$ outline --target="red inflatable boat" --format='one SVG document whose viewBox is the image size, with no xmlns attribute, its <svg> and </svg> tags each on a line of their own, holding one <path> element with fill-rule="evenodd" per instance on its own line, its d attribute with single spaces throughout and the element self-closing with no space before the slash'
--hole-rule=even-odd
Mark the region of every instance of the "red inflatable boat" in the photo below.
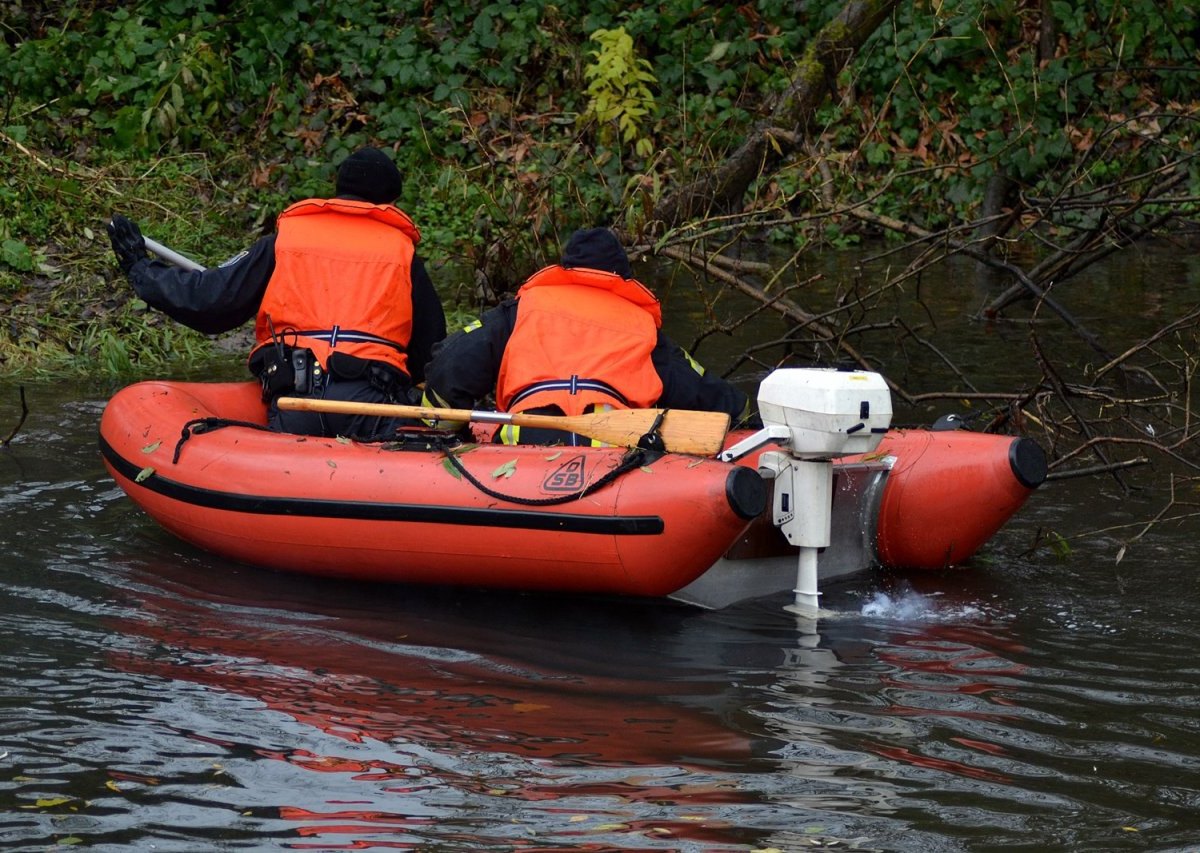
<svg viewBox="0 0 1200 853">
<path fill-rule="evenodd" d="M 130 498 L 166 530 L 204 549 L 245 563 L 285 571 L 377 581 L 674 597 L 711 608 L 792 588 L 796 554 L 771 521 L 770 484 L 759 476 L 755 453 L 733 463 L 672 453 L 634 458 L 622 448 L 523 447 L 460 444 L 438 433 L 417 432 L 403 441 L 378 444 L 269 432 L 257 383 L 200 383 L 153 381 L 128 386 L 109 400 L 100 425 L 100 449 L 109 472 Z M 955 431 L 892 430 L 874 452 L 835 461 L 832 538 L 819 559 L 822 580 L 880 564 L 904 568 L 936 568 L 965 561 L 1012 516 L 1045 476 L 1045 456 L 1032 440 Z"/>
</svg>

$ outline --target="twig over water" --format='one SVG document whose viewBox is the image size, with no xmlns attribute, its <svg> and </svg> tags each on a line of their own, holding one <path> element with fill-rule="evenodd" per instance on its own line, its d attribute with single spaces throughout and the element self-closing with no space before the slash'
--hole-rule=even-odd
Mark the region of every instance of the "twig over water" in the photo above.
<svg viewBox="0 0 1200 853">
<path fill-rule="evenodd" d="M 25 391 L 24 386 L 19 386 L 19 396 L 21 404 L 21 414 L 17 423 L 9 434 L 4 440 L 0 441 L 0 447 L 6 447 L 17 434 L 23 425 L 28 414 L 28 409 L 25 396 Z"/>
</svg>

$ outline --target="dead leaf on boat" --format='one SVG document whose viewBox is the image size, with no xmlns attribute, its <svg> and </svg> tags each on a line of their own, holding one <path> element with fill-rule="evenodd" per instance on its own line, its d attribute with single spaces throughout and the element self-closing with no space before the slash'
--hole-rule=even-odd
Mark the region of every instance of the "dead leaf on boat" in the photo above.
<svg viewBox="0 0 1200 853">
<path fill-rule="evenodd" d="M 514 475 L 516 470 L 517 461 L 515 458 L 505 463 L 494 470 L 491 475 L 493 479 L 497 479 L 501 477 L 510 478 Z"/>
<path fill-rule="evenodd" d="M 546 461 L 554 461 L 563 455 L 563 451 L 558 451 L 547 457 L 546 456 Z"/>
<path fill-rule="evenodd" d="M 547 710 L 551 707 L 548 705 L 535 703 L 519 702 L 511 706 L 511 709 L 519 713 L 523 713 Z"/>
<path fill-rule="evenodd" d="M 140 450 L 144 453 L 147 454 L 155 452 L 161 445 L 161 440 L 154 442 L 151 444 L 145 446 Z"/>
<path fill-rule="evenodd" d="M 135 483 L 142 483 L 151 476 L 155 474 L 155 468 L 151 466 L 148 466 L 141 469 L 135 477 Z"/>
</svg>

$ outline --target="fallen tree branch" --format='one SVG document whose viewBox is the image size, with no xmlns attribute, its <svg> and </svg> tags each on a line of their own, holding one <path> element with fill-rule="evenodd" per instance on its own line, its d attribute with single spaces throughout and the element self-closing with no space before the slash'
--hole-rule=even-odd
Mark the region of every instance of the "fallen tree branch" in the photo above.
<svg viewBox="0 0 1200 853">
<path fill-rule="evenodd" d="M 669 229 L 710 214 L 740 209 L 746 192 L 762 175 L 771 171 L 802 145 L 819 108 L 836 88 L 837 76 L 874 31 L 900 4 L 899 0 L 850 0 L 836 17 L 821 29 L 797 64 L 798 70 L 769 117 L 750 130 L 738 149 L 700 177 L 675 189 L 657 205 L 651 218 Z"/>
<path fill-rule="evenodd" d="M 1037 284 L 1019 267 L 978 249 L 970 242 L 952 239 L 947 232 L 931 232 L 914 225 L 877 214 L 856 205 L 846 210 L 847 214 L 878 226 L 924 240 L 942 240 L 949 249 L 967 256 L 992 268 L 1004 271 L 1016 278 L 1022 288 L 1035 296 L 1056 314 L 1070 327 L 1093 349 L 1108 360 L 1113 356 L 1100 343 L 1097 337 L 1079 322 L 1061 305 L 1048 295 L 1048 291 Z"/>
<path fill-rule="evenodd" d="M 0 442 L 0 447 L 7 447 L 22 427 L 27 417 L 29 411 L 27 406 L 24 386 L 19 386 L 19 397 L 21 405 L 21 414 L 17 423 L 7 437 Z"/>
<path fill-rule="evenodd" d="M 1106 464 L 1048 473 L 1046 477 L 1046 481 L 1060 481 L 1098 475 L 1118 470 L 1141 466 L 1149 463 L 1149 459 L 1143 456 L 1127 460 L 1123 460 Z"/>
<path fill-rule="evenodd" d="M 714 267 L 706 258 L 698 262 L 694 254 L 679 247 L 670 246 L 660 249 L 660 254 L 690 266 L 697 267 L 725 283 L 730 285 L 811 331 L 824 343 L 848 357 L 864 370 L 879 371 L 878 367 L 874 365 L 840 334 L 820 321 L 818 317 L 803 310 L 780 294 L 772 295 L 748 281 L 723 269 Z M 911 400 L 910 395 L 899 385 L 884 377 L 893 392 L 907 402 Z"/>
<path fill-rule="evenodd" d="M 1130 445 L 1150 448 L 1171 458 L 1183 465 L 1194 470 L 1200 470 L 1200 464 L 1187 459 L 1177 452 L 1173 447 L 1169 447 L 1150 439 L 1108 436 L 1096 436 L 1090 438 L 1082 444 L 1055 460 L 1049 465 L 1052 469 L 1062 465 L 1071 459 L 1089 450 L 1093 450 L 1100 445 Z M 1112 463 L 1105 460 L 1103 470 L 1116 470 L 1121 467 L 1121 463 Z"/>
<path fill-rule="evenodd" d="M 1155 333 L 1111 360 L 1096 371 L 1093 378 L 1097 380 L 1115 367 L 1119 366 L 1140 351 L 1147 349 L 1155 343 L 1178 329 L 1200 321 L 1200 308 L 1171 323 L 1155 332 Z"/>
<path fill-rule="evenodd" d="M 1152 234 L 1178 215 L 1186 201 L 1179 197 L 1166 197 L 1188 179 L 1188 163 L 1198 155 L 1190 154 L 1146 172 L 1120 178 L 1104 186 L 1093 188 L 1078 196 L 1068 197 L 1068 186 L 1052 199 L 1024 198 L 1023 202 L 1028 209 L 1038 213 L 1038 222 L 1053 222 L 1053 214 L 1072 213 L 1094 210 L 1099 212 L 1096 225 L 1086 230 L 1066 247 L 1057 247 L 1030 271 L 1029 276 L 1036 281 L 1052 281 L 1060 284 L 1098 261 Z M 990 317 L 1023 296 L 1019 283 L 999 295 L 983 311 Z M 1148 208 L 1168 203 L 1169 209 L 1144 223 L 1137 222 L 1136 217 Z M 1154 183 L 1131 199 L 1125 191 L 1147 181 Z"/>
</svg>

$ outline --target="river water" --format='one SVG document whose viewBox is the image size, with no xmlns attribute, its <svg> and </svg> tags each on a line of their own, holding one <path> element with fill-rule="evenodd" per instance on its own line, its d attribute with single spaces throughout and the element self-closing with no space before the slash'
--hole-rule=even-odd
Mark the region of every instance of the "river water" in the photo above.
<svg viewBox="0 0 1200 853">
<path fill-rule="evenodd" d="M 240 566 L 192 549 L 156 528 L 105 475 L 96 448 L 96 425 L 111 387 L 84 383 L 30 384 L 28 419 L 0 461 L 0 848 L 32 851 L 70 844 L 97 850 L 755 850 L 994 851 L 1200 850 L 1200 598 L 1194 578 L 1196 522 L 1157 525 L 1117 562 L 1118 542 L 1164 505 L 1167 471 L 1147 470 L 1129 495 L 1105 477 L 1049 482 L 967 568 L 915 576 L 876 572 L 827 589 L 820 621 L 797 620 L 774 598 L 711 613 L 664 602 L 368 586 L 295 578 Z M 967 319 L 981 297 L 974 283 L 952 296 L 948 284 L 932 301 L 946 307 L 939 342 L 965 364 L 994 364 L 996 378 L 1023 369 L 1007 334 L 984 331 Z M 1200 268 L 1184 267 L 1173 287 L 1148 287 L 1144 258 L 1136 282 L 1115 266 L 1081 314 L 1104 329 L 1105 318 L 1186 299 Z M 20 414 L 16 385 L 0 383 L 0 434 L 7 435 Z M 1047 529 L 1072 543 L 1065 556 L 1029 547 Z M 922 367 L 911 357 L 900 366 L 908 382 Z M 1099 307 L 1119 295 L 1122 308 Z"/>
</svg>

